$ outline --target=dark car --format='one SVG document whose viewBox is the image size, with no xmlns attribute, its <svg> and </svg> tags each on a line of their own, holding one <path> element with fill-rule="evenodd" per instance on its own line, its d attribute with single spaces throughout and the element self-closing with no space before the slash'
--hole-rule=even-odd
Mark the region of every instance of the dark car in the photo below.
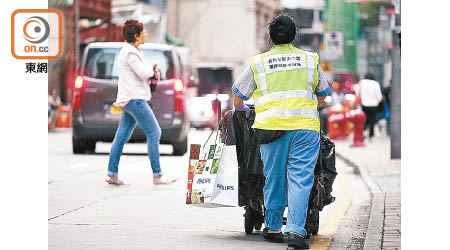
<svg viewBox="0 0 450 250">
<path fill-rule="evenodd" d="M 112 142 L 123 110 L 112 105 L 117 97 L 118 71 L 116 61 L 120 50 L 124 43 L 120 42 L 100 42 L 89 44 L 85 49 L 79 73 L 75 81 L 73 103 L 73 134 L 72 139 L 73 153 L 79 154 L 87 151 L 94 152 L 97 141 Z M 189 120 L 185 111 L 185 90 L 183 72 L 179 56 L 174 47 L 167 45 L 146 43 L 139 46 L 147 60 L 157 64 L 161 74 L 161 79 L 157 86 L 156 92 L 152 94 L 150 104 L 162 130 L 160 143 L 173 145 L 173 155 L 184 155 L 187 151 L 187 136 L 189 129 Z M 130 142 L 146 142 L 146 136 L 138 124 L 130 139 Z"/>
</svg>

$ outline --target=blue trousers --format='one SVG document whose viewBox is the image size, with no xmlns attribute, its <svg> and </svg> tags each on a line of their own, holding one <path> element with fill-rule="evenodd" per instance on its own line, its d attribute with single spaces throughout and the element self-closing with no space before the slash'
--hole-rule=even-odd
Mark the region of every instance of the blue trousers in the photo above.
<svg viewBox="0 0 450 250">
<path fill-rule="evenodd" d="M 147 139 L 148 154 L 154 177 L 162 175 L 159 158 L 160 157 L 159 150 L 159 143 L 161 135 L 161 129 L 154 114 L 147 101 L 143 100 L 131 100 L 126 106 L 122 108 L 123 112 L 111 148 L 108 169 L 108 176 L 118 176 L 118 167 L 124 144 L 129 140 L 137 124 L 138 123 L 146 135 Z"/>
<path fill-rule="evenodd" d="M 265 224 L 268 229 L 273 230 L 277 230 L 281 229 L 284 210 L 288 204 L 287 224 L 284 233 L 293 232 L 306 236 L 306 232 L 304 228 L 307 212 L 309 196 L 314 180 L 314 168 L 317 160 L 320 144 L 320 136 L 318 132 L 309 130 L 292 130 L 286 132 L 284 136 L 272 143 L 261 145 L 260 149 L 261 153 L 261 157 L 264 164 L 264 173 L 266 180 L 264 191 L 264 203 L 266 210 Z"/>
</svg>

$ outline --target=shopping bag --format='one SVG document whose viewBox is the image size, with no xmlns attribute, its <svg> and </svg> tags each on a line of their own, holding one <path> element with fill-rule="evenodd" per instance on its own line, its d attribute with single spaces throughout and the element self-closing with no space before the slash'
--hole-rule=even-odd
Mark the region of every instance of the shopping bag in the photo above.
<svg viewBox="0 0 450 250">
<path fill-rule="evenodd" d="M 219 143 L 201 147 L 198 143 L 191 145 L 191 150 L 189 162 L 187 187 L 186 204 L 190 204 L 205 207 L 215 207 L 216 205 L 211 203 L 211 199 L 221 159 L 222 151 L 224 147 L 224 143 Z"/>
<path fill-rule="evenodd" d="M 214 130 L 207 139 L 203 146 L 196 144 L 191 145 L 188 173 L 187 191 L 186 198 L 186 204 L 194 205 L 202 207 L 238 206 L 238 165 L 235 146 L 226 146 L 223 142 L 227 142 L 227 131 L 223 132 L 219 130 Z M 209 145 L 207 143 L 215 131 L 215 140 L 213 144 Z M 218 127 L 222 125 L 220 121 Z"/>
<path fill-rule="evenodd" d="M 211 203 L 219 205 L 228 206 L 239 206 L 238 199 L 238 166 L 236 148 L 235 144 L 229 146 L 225 146 L 223 150 L 221 155 L 220 162 L 216 176 L 215 183 L 211 199 Z"/>
</svg>

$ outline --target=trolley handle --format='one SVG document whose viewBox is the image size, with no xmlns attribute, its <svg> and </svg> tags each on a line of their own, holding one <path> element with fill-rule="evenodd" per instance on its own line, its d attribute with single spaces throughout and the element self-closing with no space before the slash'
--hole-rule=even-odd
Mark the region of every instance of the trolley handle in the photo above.
<svg viewBox="0 0 450 250">
<path fill-rule="evenodd" d="M 223 120 L 221 107 L 221 103 L 219 100 L 217 103 L 217 115 L 218 121 L 216 126 L 211 133 L 208 138 L 203 145 L 202 150 L 207 144 L 211 137 L 214 132 L 216 132 L 216 135 L 214 143 L 217 144 L 217 139 L 219 132 L 220 127 L 223 126 Z M 226 142 L 227 134 L 229 133 L 225 133 L 224 141 L 225 140 Z"/>
</svg>

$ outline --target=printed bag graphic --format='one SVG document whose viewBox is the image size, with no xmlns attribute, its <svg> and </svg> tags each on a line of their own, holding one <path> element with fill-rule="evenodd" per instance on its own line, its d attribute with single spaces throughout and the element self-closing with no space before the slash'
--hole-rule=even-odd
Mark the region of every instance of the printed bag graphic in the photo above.
<svg viewBox="0 0 450 250">
<path fill-rule="evenodd" d="M 238 166 L 236 150 L 236 146 L 227 146 L 223 143 L 217 143 L 217 138 L 223 138 L 219 134 L 220 132 L 215 130 L 211 134 L 203 146 L 198 144 L 191 144 L 187 185 L 186 204 L 189 204 L 204 207 L 238 206 Z M 211 146 L 206 143 L 216 131 L 216 140 Z M 224 137 L 226 138 L 226 133 Z"/>
<path fill-rule="evenodd" d="M 211 205 L 211 200 L 215 182 L 219 167 L 222 151 L 224 147 L 223 143 L 202 148 L 201 150 L 201 145 L 197 144 L 192 144 L 191 146 L 188 173 L 186 204 L 192 204 L 201 206 L 206 205 Z"/>
</svg>

